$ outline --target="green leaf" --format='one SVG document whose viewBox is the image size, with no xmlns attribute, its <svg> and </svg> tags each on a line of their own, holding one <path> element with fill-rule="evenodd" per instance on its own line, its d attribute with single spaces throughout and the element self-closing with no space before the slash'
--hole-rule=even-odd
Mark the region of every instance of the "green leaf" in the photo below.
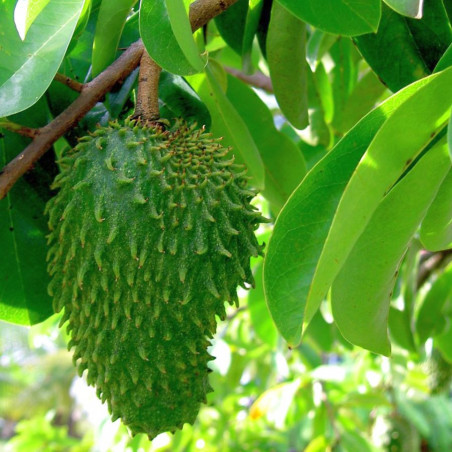
<svg viewBox="0 0 452 452">
<path fill-rule="evenodd" d="M 435 73 L 445 69 L 452 65 L 452 43 L 443 54 L 435 67 L 433 72 Z"/>
<path fill-rule="evenodd" d="M 383 94 L 386 88 L 372 70 L 370 70 L 364 74 L 356 85 L 351 93 L 343 104 L 342 111 L 339 117 L 336 117 L 334 125 L 336 129 L 342 133 L 345 133 L 376 105 L 378 100 Z"/>
<path fill-rule="evenodd" d="M 410 164 L 441 130 L 449 116 L 452 103 L 452 68 L 430 78 L 430 82 L 400 106 L 379 130 L 349 181 L 339 204 L 312 281 L 306 308 L 307 320 L 313 315 L 355 243 L 366 226 L 379 203 Z M 355 215 L 359 205 L 359 216 Z M 390 149 L 397 149 L 397 152 L 390 152 Z M 402 135 L 399 130 L 405 131 Z"/>
<path fill-rule="evenodd" d="M 271 112 L 265 104 L 252 89 L 232 76 L 228 76 L 227 87 L 227 96 L 247 126 L 257 146 L 265 168 L 265 187 L 262 193 L 270 202 L 274 211 L 278 212 L 306 173 L 306 165 L 302 153 L 292 140 L 276 129 Z"/>
<path fill-rule="evenodd" d="M 187 12 L 185 8 L 183 0 L 165 0 L 167 10 L 173 32 L 178 44 L 182 50 L 189 63 L 199 72 L 203 71 L 205 63 L 201 58 L 196 44 L 194 40 L 192 31 Z"/>
<path fill-rule="evenodd" d="M 254 275 L 255 283 L 255 288 L 249 292 L 248 299 L 248 308 L 250 313 L 251 323 L 257 335 L 261 341 L 268 344 L 273 348 L 276 348 L 278 337 L 278 333 L 271 319 L 265 300 L 263 288 L 262 273 L 262 263 L 259 263 L 256 267 Z"/>
<path fill-rule="evenodd" d="M 303 320 L 310 319 L 315 309 L 311 309 L 306 318 L 306 305 L 309 297 L 312 303 L 312 284 L 318 263 L 344 190 L 356 167 L 382 125 L 394 115 L 396 111 L 418 92 L 425 98 L 436 88 L 441 94 L 430 99 L 433 108 L 451 88 L 450 79 L 452 72 L 442 72 L 443 76 L 440 80 L 434 76 L 422 80 L 408 87 L 386 101 L 366 116 L 309 172 L 295 192 L 291 196 L 278 216 L 266 254 L 264 266 L 264 287 L 271 314 L 281 334 L 292 345 L 298 344 L 301 336 Z M 395 135 L 390 137 L 391 142 L 404 137 L 408 139 L 412 134 L 401 134 L 396 130 Z M 398 122 L 403 120 L 402 128 L 406 130 L 407 120 L 399 114 Z M 422 115 L 422 123 L 429 116 Z M 357 216 L 353 213 L 348 222 Z M 320 299 L 326 294 L 322 289 Z M 423 107 L 425 99 L 418 106 Z M 388 148 L 393 149 L 396 143 Z"/>
<path fill-rule="evenodd" d="M 180 76 L 174 75 L 162 70 L 159 80 L 159 98 L 161 102 L 160 109 L 161 118 L 166 118 L 172 120 L 175 118 L 183 118 L 190 123 L 196 122 L 200 127 L 204 126 L 208 131 L 211 126 L 211 118 L 208 110 L 206 106 L 200 99 L 196 93 L 184 79 Z"/>
<path fill-rule="evenodd" d="M 330 48 L 337 40 L 338 36 L 331 34 L 329 34 L 317 29 L 313 29 L 311 33 L 308 40 L 306 50 L 306 58 L 310 66 L 312 71 L 315 71 L 317 65 L 321 60 L 325 54 Z"/>
<path fill-rule="evenodd" d="M 276 99 L 283 113 L 287 119 L 295 128 L 302 129 L 308 125 L 307 68 L 305 49 L 306 45 L 306 28 L 305 24 L 275 1 L 272 7 L 271 17 L 266 41 L 267 57 L 272 82 Z"/>
<path fill-rule="evenodd" d="M 435 337 L 434 341 L 434 345 L 438 348 L 445 359 L 450 363 L 452 363 L 452 324 L 449 318 L 449 324 L 447 329 L 440 335 Z"/>
<path fill-rule="evenodd" d="M 390 344 L 387 331 L 388 327 L 389 304 L 401 260 L 417 228 L 435 195 L 450 166 L 446 143 L 444 139 L 432 148 L 383 199 L 357 241 L 334 281 L 331 293 L 333 315 L 338 328 L 346 339 L 355 344 L 374 352 L 386 355 L 390 355 Z M 357 206 L 369 201 L 369 196 L 364 196 Z M 346 202 L 347 188 L 340 203 Z M 358 165 L 355 175 L 360 171 L 362 165 Z M 338 217 L 342 211 L 339 205 Z M 352 177 L 348 187 L 354 182 Z M 376 135 L 375 143 L 381 134 Z M 373 150 L 371 145 L 368 154 Z M 330 234 L 334 231 L 334 224 Z M 385 132 L 383 127 L 380 133 Z M 396 117 L 396 112 L 391 119 Z"/>
<path fill-rule="evenodd" d="M 24 40 L 29 29 L 32 24 L 50 0 L 18 0 L 14 12 L 14 21 L 16 25 L 17 30 L 21 39 Z"/>
<path fill-rule="evenodd" d="M 47 293 L 47 286 L 49 279 L 46 269 L 47 246 L 45 237 L 48 232 L 47 222 L 43 214 L 45 203 L 49 196 L 49 185 L 52 177 L 47 173 L 48 169 L 42 167 L 43 159 L 36 166 L 32 174 L 26 175 L 17 182 L 4 199 L 0 201 L 0 238 L 1 248 L 0 271 L 0 319 L 17 324 L 28 325 L 39 323 L 53 314 L 51 299 Z M 4 165 L 19 153 L 31 140 L 3 130 L 0 139 L 0 167 Z M 40 102 L 31 109 L 13 119 L 31 127 L 42 126 L 42 115 L 45 121 L 46 110 Z"/>
<path fill-rule="evenodd" d="M 93 45 L 92 60 L 92 76 L 95 77 L 114 61 L 116 54 L 120 38 L 128 15 L 132 7 L 138 0 L 117 0 L 114 2 L 107 0 L 103 0 L 101 4 L 98 16 Z"/>
<path fill-rule="evenodd" d="M 255 36 L 258 29 L 261 13 L 263 8 L 264 2 L 263 0 L 250 0 L 248 9 L 247 14 L 245 27 L 243 36 L 242 49 L 241 55 L 242 53 L 243 68 L 246 73 L 252 72 L 252 65 L 251 58 L 253 41 Z"/>
<path fill-rule="evenodd" d="M 246 164 L 250 175 L 252 178 L 250 183 L 258 189 L 263 189 L 265 184 L 264 181 L 265 175 L 263 163 L 255 143 L 245 123 L 227 97 L 219 81 L 214 73 L 215 68 L 214 63 L 211 60 L 206 68 L 206 73 L 189 77 L 188 80 L 193 87 L 207 106 L 210 112 L 212 120 L 212 133 L 217 136 L 224 137 L 224 144 L 232 146 L 233 152 L 238 162 Z M 226 76 L 223 72 L 219 72 L 219 76 L 224 76 L 226 81 Z"/>
<path fill-rule="evenodd" d="M 224 40 L 238 55 L 242 55 L 244 34 L 245 32 L 246 23 L 248 8 L 248 0 L 239 0 L 215 18 L 215 24 L 217 28 Z"/>
<path fill-rule="evenodd" d="M 392 91 L 396 91 L 412 82 L 430 74 L 452 40 L 452 31 L 441 0 L 434 0 L 425 4 L 424 17 L 420 20 L 407 18 L 399 15 L 388 7 L 384 6 L 379 32 L 375 34 L 369 34 L 354 38 L 355 43 L 363 56 L 375 72 Z"/>
<path fill-rule="evenodd" d="M 416 320 L 416 330 L 421 343 L 425 342 L 435 331 L 438 321 L 444 316 L 443 309 L 452 298 L 452 263 L 450 263 L 443 272 L 434 282 L 426 295 L 418 312 Z"/>
<path fill-rule="evenodd" d="M 142 0 L 140 10 L 140 33 L 146 49 L 153 60 L 164 69 L 174 74 L 183 75 L 193 74 L 200 71 L 193 66 L 184 53 L 187 48 L 182 49 L 180 44 L 173 31 L 172 24 L 167 6 L 167 0 Z M 189 39 L 193 40 L 193 36 Z"/>
<path fill-rule="evenodd" d="M 0 59 L 1 63 L 0 74 L 0 116 L 8 116 L 23 110 L 36 103 L 49 86 L 63 58 L 73 33 L 83 6 L 83 0 L 51 0 L 35 20 L 29 29 L 26 38 L 22 41 L 16 31 L 13 19 L 14 1 L 8 0 L 0 3 L 0 28 L 2 32 L 0 36 Z"/>
<path fill-rule="evenodd" d="M 334 109 L 333 126 L 337 128 L 337 124 L 341 121 L 347 101 L 354 89 L 358 78 L 357 53 L 350 39 L 340 39 L 330 48 L 330 54 L 334 62 L 334 67 L 331 72 L 332 78 L 332 89 L 334 101 Z"/>
<path fill-rule="evenodd" d="M 380 0 L 366 0 L 365 2 L 358 0 L 279 0 L 280 3 L 302 20 L 325 32 L 347 36 L 354 36 L 366 33 L 377 31 L 381 14 L 381 4 Z"/>
<path fill-rule="evenodd" d="M 421 241 L 425 248 L 431 251 L 438 251 L 452 248 L 452 204 L 451 200 L 452 188 L 452 172 L 450 170 L 438 192 L 438 193 L 421 225 L 420 236 Z"/>
<path fill-rule="evenodd" d="M 421 19 L 423 12 L 423 0 L 382 0 L 395 11 L 400 14 L 409 17 L 417 19 Z"/>
</svg>

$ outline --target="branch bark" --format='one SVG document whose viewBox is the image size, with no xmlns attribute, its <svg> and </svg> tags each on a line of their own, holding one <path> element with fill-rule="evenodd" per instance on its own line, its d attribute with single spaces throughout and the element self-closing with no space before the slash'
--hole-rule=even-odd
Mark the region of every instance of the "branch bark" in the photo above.
<svg viewBox="0 0 452 452">
<path fill-rule="evenodd" d="M 144 48 L 142 41 L 138 40 L 129 47 L 116 61 L 90 82 L 84 85 L 80 96 L 65 110 L 47 125 L 41 129 L 31 143 L 0 172 L 0 199 L 4 198 L 14 184 L 52 145 L 81 119 L 116 83 L 129 75 L 139 64 Z M 203 26 L 210 20 L 234 4 L 238 0 L 196 0 L 190 7 L 190 21 L 193 31 Z"/>
<path fill-rule="evenodd" d="M 226 72 L 227 72 L 239 79 L 250 85 L 264 90 L 270 93 L 273 93 L 273 88 L 271 78 L 260 72 L 257 72 L 253 74 L 246 74 L 236 69 L 231 67 L 225 66 L 224 68 Z"/>
<path fill-rule="evenodd" d="M 67 86 L 71 89 L 77 92 L 81 93 L 84 87 L 84 84 L 70 78 L 61 73 L 57 73 L 53 79 Z"/>
</svg>

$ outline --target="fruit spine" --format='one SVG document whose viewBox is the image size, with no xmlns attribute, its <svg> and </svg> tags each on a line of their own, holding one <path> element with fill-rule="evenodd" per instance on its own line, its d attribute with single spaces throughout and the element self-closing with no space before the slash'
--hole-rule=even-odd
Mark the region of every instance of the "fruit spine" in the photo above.
<svg viewBox="0 0 452 452">
<path fill-rule="evenodd" d="M 122 124 L 115 122 L 81 139 L 79 144 L 59 161 L 62 169 L 53 185 L 60 190 L 48 203 L 49 233 L 48 270 L 52 278 L 49 288 L 57 312 L 65 308 L 61 324 L 67 321 L 76 365 L 80 376 L 86 368 L 88 383 L 96 386 L 98 396 L 107 403 L 113 419 L 121 418 L 134 434 L 144 432 L 151 438 L 164 431 L 172 431 L 194 421 L 207 392 L 211 391 L 208 381 L 209 341 L 216 329 L 215 315 L 225 319 L 224 301 L 238 303 L 236 287 L 254 283 L 250 268 L 250 257 L 263 254 L 253 232 L 264 219 L 249 202 L 255 193 L 245 188 L 247 180 L 243 166 L 234 164 L 229 151 L 209 135 L 178 121 L 171 132 L 130 120 Z"/>
</svg>

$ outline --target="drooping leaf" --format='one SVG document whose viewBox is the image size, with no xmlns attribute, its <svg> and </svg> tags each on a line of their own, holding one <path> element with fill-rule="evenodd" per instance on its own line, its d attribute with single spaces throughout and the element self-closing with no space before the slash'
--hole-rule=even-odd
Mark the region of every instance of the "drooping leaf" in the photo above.
<svg viewBox="0 0 452 452">
<path fill-rule="evenodd" d="M 245 72 L 252 72 L 252 64 L 251 60 L 252 46 L 254 38 L 258 29 L 260 18 L 264 3 L 264 0 L 250 0 L 248 9 L 247 14 L 245 27 L 243 36 L 242 49 L 242 62 L 243 68 Z"/>
<path fill-rule="evenodd" d="M 438 251 L 452 248 L 452 171 L 449 171 L 438 192 L 436 197 L 427 213 L 421 226 L 420 235 L 421 241 L 425 248 L 431 251 Z"/>
<path fill-rule="evenodd" d="M 0 37 L 0 59 L 1 63 L 0 72 L 0 116 L 8 116 L 26 109 L 38 101 L 49 86 L 63 58 L 70 41 L 83 6 L 83 0 L 51 0 L 36 18 L 30 27 L 24 41 L 21 40 L 16 30 L 13 18 L 15 0 L 7 0 L 0 3 L 0 29 L 2 33 Z"/>
<path fill-rule="evenodd" d="M 204 68 L 204 62 L 201 58 L 196 44 L 193 35 L 187 12 L 183 0 L 165 0 L 165 2 L 172 30 L 177 41 L 186 58 L 193 67 L 200 73 Z"/>
<path fill-rule="evenodd" d="M 50 0 L 18 0 L 14 12 L 14 19 L 16 26 L 18 32 L 21 39 L 24 40 L 28 31 L 28 30 L 37 17 L 42 11 L 47 4 L 48 4 Z"/>
<path fill-rule="evenodd" d="M 265 104 L 252 89 L 232 76 L 228 76 L 227 93 L 228 98 L 234 106 L 247 126 L 257 146 L 265 168 L 265 187 L 262 193 L 270 202 L 275 212 L 279 211 L 290 195 L 300 182 L 306 173 L 306 165 L 302 153 L 293 141 L 275 128 L 272 115 Z"/>
<path fill-rule="evenodd" d="M 92 76 L 95 77 L 114 61 L 122 32 L 128 15 L 132 7 L 138 0 L 121 0 L 112 2 L 108 0 L 103 0 L 100 7 L 97 22 L 93 45 L 92 60 Z"/>
<path fill-rule="evenodd" d="M 298 129 L 304 129 L 308 124 L 307 73 L 307 67 L 305 50 L 306 46 L 306 33 L 305 24 L 276 1 L 273 3 L 266 44 L 267 58 L 275 96 L 282 111 L 289 122 Z"/>
<path fill-rule="evenodd" d="M 349 181 L 342 196 L 316 269 L 312 282 L 306 308 L 307 320 L 313 315 L 355 243 L 365 228 L 380 202 L 393 185 L 419 154 L 445 126 L 445 122 L 449 116 L 452 103 L 452 68 L 429 78 L 430 82 L 402 104 L 379 130 Z M 359 216 L 354 215 L 359 207 Z M 397 149 L 395 153 L 388 150 Z M 404 133 L 400 134 L 402 128 Z"/>
<path fill-rule="evenodd" d="M 214 19 L 217 28 L 224 40 L 237 54 L 242 55 L 244 34 L 245 32 L 246 23 L 248 8 L 248 0 L 239 0 L 232 5 L 225 11 Z"/>
<path fill-rule="evenodd" d="M 380 0 L 367 0 L 363 2 L 359 0 L 279 0 L 280 3 L 302 20 L 325 32 L 347 36 L 354 36 L 366 33 L 377 31 L 381 14 L 381 4 Z"/>
<path fill-rule="evenodd" d="M 308 297 L 312 297 L 312 283 L 318 263 L 344 190 L 356 167 L 375 136 L 386 120 L 392 118 L 395 112 L 418 92 L 424 92 L 424 96 L 435 88 L 438 92 L 431 99 L 439 99 L 444 96 L 439 91 L 449 92 L 448 82 L 452 72 L 443 72 L 441 80 L 435 76 L 424 79 L 408 87 L 386 101 L 366 116 L 309 172 L 295 192 L 291 196 L 279 215 L 266 254 L 264 266 L 264 284 L 266 296 L 273 319 L 284 338 L 291 344 L 297 344 L 301 336 L 303 322 L 306 318 L 306 306 Z M 309 309 L 308 320 L 316 309 Z M 391 141 L 400 135 L 398 129 Z M 353 213 L 348 223 L 356 217 Z M 322 291 L 321 299 L 326 294 Z"/>
<path fill-rule="evenodd" d="M 388 336 L 388 327 L 389 305 L 400 262 L 418 226 L 427 210 L 450 166 L 445 139 L 432 148 L 383 199 L 350 253 L 332 286 L 331 296 L 334 319 L 344 337 L 351 342 L 374 352 L 386 355 L 390 355 L 390 342 Z"/>
<path fill-rule="evenodd" d="M 350 39 L 338 39 L 330 49 L 330 54 L 334 62 L 334 67 L 332 71 L 332 88 L 334 103 L 334 109 L 333 126 L 338 127 L 337 125 L 342 119 L 345 107 L 349 97 L 354 89 L 358 78 L 357 53 Z"/>
<path fill-rule="evenodd" d="M 367 113 L 374 107 L 383 94 L 386 88 L 377 77 L 373 71 L 370 70 L 363 75 L 354 88 L 343 105 L 341 114 L 336 119 L 334 124 L 336 129 L 344 134 L 346 132 L 355 124 Z"/>
<path fill-rule="evenodd" d="M 222 87 L 223 81 L 218 77 L 224 77 L 224 81 L 227 81 L 225 72 L 218 71 L 216 65 L 211 61 L 206 68 L 206 73 L 188 77 L 188 81 L 196 91 L 208 108 L 212 119 L 212 125 L 211 130 L 214 135 L 224 138 L 224 144 L 231 146 L 237 162 L 247 164 L 249 175 L 252 177 L 251 184 L 259 189 L 263 189 L 265 184 L 264 180 L 265 176 L 263 163 L 255 143 L 245 123 L 227 97 Z M 218 74 L 214 73 L 217 69 Z"/>
<path fill-rule="evenodd" d="M 400 14 L 412 18 L 419 19 L 422 17 L 424 0 L 382 0 L 395 11 Z"/>
<path fill-rule="evenodd" d="M 432 0 L 425 5 L 423 18 L 421 20 L 404 17 L 398 14 L 388 7 L 384 6 L 379 32 L 375 34 L 368 34 L 354 38 L 355 43 L 363 56 L 372 68 L 388 87 L 394 92 L 407 85 L 431 73 L 438 61 L 452 41 L 452 30 L 443 6 L 442 0 Z"/>
<path fill-rule="evenodd" d="M 167 6 L 167 0 L 142 0 L 140 10 L 140 33 L 146 49 L 153 60 L 164 69 L 174 74 L 183 75 L 193 74 L 200 71 L 194 67 L 185 54 L 186 49 L 181 47 L 178 37 L 175 36 L 172 26 L 172 21 Z"/>
<path fill-rule="evenodd" d="M 417 315 L 416 322 L 416 328 L 417 334 L 421 343 L 425 342 L 427 338 L 433 335 L 439 321 L 444 316 L 443 309 L 452 298 L 452 263 L 450 263 L 433 283 L 430 289 L 425 296 Z"/>
</svg>

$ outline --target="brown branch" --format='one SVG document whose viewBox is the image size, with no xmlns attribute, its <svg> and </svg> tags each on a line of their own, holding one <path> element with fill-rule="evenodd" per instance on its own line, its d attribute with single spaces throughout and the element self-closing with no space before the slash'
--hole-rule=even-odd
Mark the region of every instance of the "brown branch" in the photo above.
<svg viewBox="0 0 452 452">
<path fill-rule="evenodd" d="M 21 125 L 8 120 L 0 120 L 0 128 L 2 128 L 29 138 L 35 138 L 38 134 L 39 133 L 39 129 L 32 128 Z"/>
<path fill-rule="evenodd" d="M 250 85 L 264 90 L 270 93 L 273 93 L 273 88 L 271 78 L 260 72 L 257 72 L 253 74 L 246 74 L 236 69 L 231 67 L 225 66 L 224 69 L 229 73 L 239 79 Z"/>
<path fill-rule="evenodd" d="M 192 28 L 192 32 L 203 26 L 210 20 L 223 12 L 238 1 L 236 0 L 197 0 L 190 5 L 189 17 Z"/>
<path fill-rule="evenodd" d="M 54 80 L 59 82 L 67 86 L 71 89 L 77 92 L 81 93 L 85 85 L 84 84 L 70 78 L 61 73 L 57 73 L 54 78 Z"/>
<path fill-rule="evenodd" d="M 158 88 L 159 78 L 161 71 L 161 67 L 156 64 L 151 58 L 145 49 L 141 58 L 140 65 L 139 79 L 136 104 L 135 112 L 132 118 L 139 118 L 145 121 L 154 121 L 160 118 L 158 98 Z"/>
<path fill-rule="evenodd" d="M 14 184 L 52 145 L 81 119 L 106 93 L 110 91 L 115 84 L 129 75 L 138 65 L 144 49 L 142 41 L 138 40 L 129 47 L 116 61 L 90 82 L 84 85 L 80 96 L 65 110 L 47 125 L 41 129 L 32 142 L 0 172 L 0 199 L 4 198 L 9 190 Z M 193 31 L 203 26 L 211 19 L 225 10 L 238 0 L 196 0 L 190 7 L 190 20 Z"/>
<path fill-rule="evenodd" d="M 446 263 L 452 255 L 452 249 L 441 251 L 440 252 L 432 253 L 424 261 L 421 265 L 418 273 L 417 282 L 417 288 L 420 288 L 429 278 L 435 271 Z"/>
</svg>

